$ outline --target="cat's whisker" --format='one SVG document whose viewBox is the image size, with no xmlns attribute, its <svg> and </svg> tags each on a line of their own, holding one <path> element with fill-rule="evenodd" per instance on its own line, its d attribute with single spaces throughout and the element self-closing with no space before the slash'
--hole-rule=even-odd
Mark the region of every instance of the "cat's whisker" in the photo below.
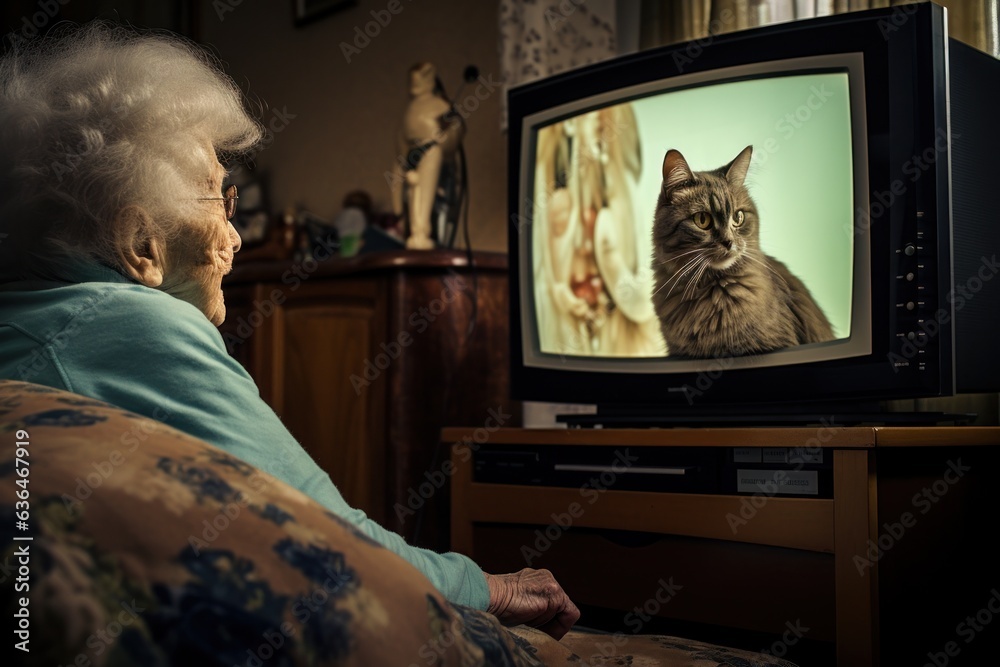
<svg viewBox="0 0 1000 667">
<path fill-rule="evenodd" d="M 675 273 L 662 282 L 664 283 L 656 288 L 653 292 L 652 296 L 655 296 L 660 293 L 661 290 L 669 284 L 676 274 Z M 668 262 L 673 262 L 675 258 L 669 257 L 661 264 L 665 267 Z M 682 254 L 689 255 L 694 252 L 698 252 L 699 248 L 694 249 Z"/>
<path fill-rule="evenodd" d="M 698 262 L 691 269 L 689 278 L 687 280 L 684 288 L 680 295 L 682 301 L 687 301 L 689 292 L 691 291 L 694 277 L 696 277 L 702 267 L 704 266 L 705 259 L 703 256 L 698 258 Z"/>
<path fill-rule="evenodd" d="M 674 283 L 669 286 L 668 291 L 664 297 L 664 301 L 668 300 L 674 288 L 679 284 L 680 280 L 687 271 L 683 271 L 675 274 L 667 283 Z"/>
<path fill-rule="evenodd" d="M 711 262 L 710 258 L 705 258 L 699 266 L 693 278 L 689 280 L 684 292 L 683 295 L 684 300 L 689 300 L 689 298 L 694 298 L 699 284 L 702 277 L 710 266 Z M 690 297 L 688 296 L 690 292 Z"/>
<path fill-rule="evenodd" d="M 695 249 L 684 252 L 673 256 L 667 257 L 667 261 L 674 261 L 684 256 L 692 254 L 697 252 L 701 252 L 705 249 L 701 248 L 695 248 Z"/>
<path fill-rule="evenodd" d="M 689 301 L 694 290 L 691 288 L 696 285 L 695 280 L 700 270 L 703 266 L 705 262 L 700 262 L 692 269 L 692 277 L 688 279 L 683 290 L 680 295 L 681 302 Z"/>
<path fill-rule="evenodd" d="M 679 254 L 673 257 L 669 257 L 666 261 L 670 262 L 675 261 L 680 258 L 695 253 L 704 253 L 704 248 L 697 248 Z M 659 293 L 677 274 L 676 272 L 653 292 L 653 296 Z M 692 260 L 690 260 L 677 271 L 683 271 L 684 268 L 691 264 Z"/>
<path fill-rule="evenodd" d="M 679 284 L 679 280 L 686 274 L 695 269 L 699 261 L 702 259 L 703 255 L 699 255 L 693 258 L 692 258 L 679 270 L 675 274 L 677 281 L 674 285 Z"/>
<path fill-rule="evenodd" d="M 694 282 L 695 286 L 699 285 L 702 278 L 705 274 L 711 268 L 711 264 L 710 260 L 706 259 L 700 271 L 696 277 Z"/>
<path fill-rule="evenodd" d="M 679 269 L 664 282 L 653 294 L 654 296 L 664 287 L 671 282 L 676 278 L 678 279 L 682 275 L 685 268 L 686 268 L 694 262 L 697 261 L 698 257 L 690 260 Z"/>
<path fill-rule="evenodd" d="M 685 275 L 692 272 L 696 268 L 699 266 L 699 261 L 705 259 L 704 253 L 697 256 L 688 262 L 683 269 L 678 272 L 673 280 L 674 284 L 670 289 L 664 299 L 667 300 L 675 287 L 680 284 L 680 280 Z"/>
<path fill-rule="evenodd" d="M 684 252 L 671 257 L 668 257 L 665 262 L 673 262 L 677 261 L 681 258 L 695 253 L 704 253 L 704 248 L 695 248 L 695 249 Z M 672 276 L 665 281 L 664 285 L 661 285 L 652 295 L 656 294 L 677 275 L 676 271 Z M 691 264 L 692 260 L 688 260 L 678 271 L 679 272 L 683 271 L 688 266 Z"/>
<path fill-rule="evenodd" d="M 682 274 L 683 268 L 669 277 L 657 290 L 653 295 L 654 296 L 660 292 L 665 287 L 666 287 L 676 280 L 678 280 Z M 672 286 L 664 298 L 665 299 L 668 297 L 673 288 Z"/>
</svg>

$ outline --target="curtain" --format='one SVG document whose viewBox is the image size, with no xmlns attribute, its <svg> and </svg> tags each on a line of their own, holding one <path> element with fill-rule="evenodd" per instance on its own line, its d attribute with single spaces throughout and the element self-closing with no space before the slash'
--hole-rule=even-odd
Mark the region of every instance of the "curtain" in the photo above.
<svg viewBox="0 0 1000 667">
<path fill-rule="evenodd" d="M 773 23 L 903 4 L 916 0 L 500 0 L 498 16 L 501 66 L 505 89 L 614 56 L 636 48 L 645 49 Z M 949 9 L 950 35 L 1000 58 L 1000 0 L 936 0 Z M 506 127 L 505 93 L 502 126 Z M 638 40 L 633 33 L 638 25 Z"/>
<path fill-rule="evenodd" d="M 505 89 L 521 84 L 618 55 L 616 0 L 500 0 L 499 7 L 500 58 Z M 506 97 L 505 93 L 502 123 L 506 127 Z"/>
<path fill-rule="evenodd" d="M 775 23 L 848 11 L 889 5 L 890 0 L 641 0 L 641 19 L 642 31 L 640 42 L 643 49 L 683 41 Z"/>
<path fill-rule="evenodd" d="M 706 37 L 711 35 L 791 20 L 904 4 L 916 0 L 640 0 L 640 48 L 647 48 Z M 1000 0 L 936 0 L 948 8 L 950 34 L 958 39 L 1000 58 L 1000 43 L 998 23 Z"/>
<path fill-rule="evenodd" d="M 935 0 L 948 8 L 949 35 L 971 45 L 1000 59 L 1000 0 Z"/>
</svg>

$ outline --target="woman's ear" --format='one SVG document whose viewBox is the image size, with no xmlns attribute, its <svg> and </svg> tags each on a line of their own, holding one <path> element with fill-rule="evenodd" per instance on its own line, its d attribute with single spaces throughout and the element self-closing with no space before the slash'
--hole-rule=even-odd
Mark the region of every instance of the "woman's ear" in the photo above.
<svg viewBox="0 0 1000 667">
<path fill-rule="evenodd" d="M 147 287 L 156 288 L 162 284 L 165 271 L 165 244 L 147 211 L 139 206 L 131 205 L 122 209 L 116 217 L 115 224 L 119 259 L 122 270 L 130 277 Z"/>
</svg>

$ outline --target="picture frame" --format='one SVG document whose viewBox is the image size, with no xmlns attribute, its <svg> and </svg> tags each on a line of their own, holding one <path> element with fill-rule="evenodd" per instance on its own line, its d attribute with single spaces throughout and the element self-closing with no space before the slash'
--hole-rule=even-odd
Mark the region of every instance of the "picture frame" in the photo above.
<svg viewBox="0 0 1000 667">
<path fill-rule="evenodd" d="M 292 0 L 294 21 L 297 28 L 308 24 L 335 12 L 356 6 L 359 2 L 356 0 Z"/>
</svg>

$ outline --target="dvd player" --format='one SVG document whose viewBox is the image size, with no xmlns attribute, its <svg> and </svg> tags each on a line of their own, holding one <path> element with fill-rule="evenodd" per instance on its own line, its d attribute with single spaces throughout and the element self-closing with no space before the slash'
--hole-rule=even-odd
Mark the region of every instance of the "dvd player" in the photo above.
<svg viewBox="0 0 1000 667">
<path fill-rule="evenodd" d="M 484 445 L 474 455 L 473 481 L 483 483 L 579 488 L 583 492 L 608 490 L 680 493 L 799 496 L 804 497 L 832 497 L 832 464 L 822 450 L 809 452 L 787 448 L 733 447 L 706 448 L 702 447 L 524 446 L 495 446 Z"/>
</svg>

